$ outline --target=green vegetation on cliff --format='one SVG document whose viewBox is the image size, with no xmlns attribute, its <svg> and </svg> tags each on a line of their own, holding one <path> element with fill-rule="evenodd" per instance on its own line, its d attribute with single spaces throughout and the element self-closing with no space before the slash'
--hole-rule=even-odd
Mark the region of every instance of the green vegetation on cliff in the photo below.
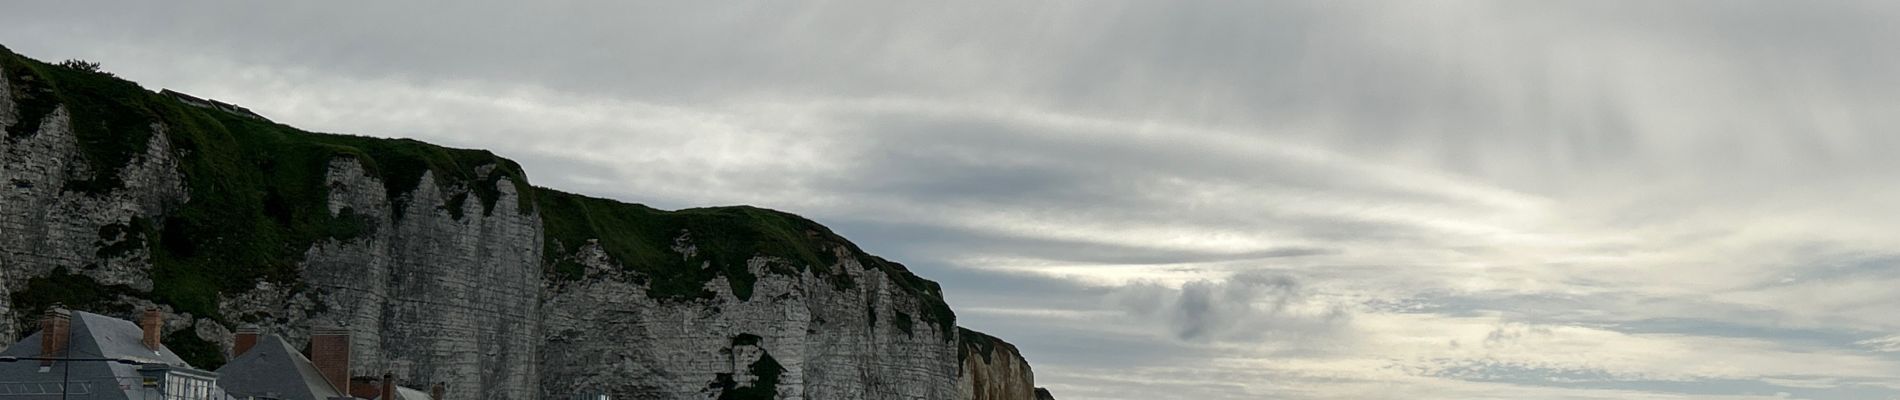
<svg viewBox="0 0 1900 400">
<path fill-rule="evenodd" d="M 595 241 L 616 264 L 644 275 L 650 298 L 675 301 L 713 298 L 704 285 L 718 277 L 724 276 L 736 298 L 749 301 L 757 276 L 746 267 L 749 260 L 759 256 L 777 258 L 765 271 L 789 274 L 808 270 L 843 289 L 857 285 L 842 268 L 836 250 L 846 250 L 865 269 L 882 270 L 900 289 L 922 301 L 923 320 L 939 325 L 945 338 L 949 338 L 955 323 L 954 314 L 943 300 L 939 284 L 917 276 L 898 263 L 870 255 L 822 225 L 794 214 L 747 206 L 717 207 L 664 211 L 639 205 L 540 188 L 536 198 L 545 227 L 544 254 L 551 279 L 574 280 L 584 278 L 584 270 L 574 257 L 583 246 Z M 673 247 L 691 248 L 689 257 Z M 908 315 L 900 328 L 909 332 Z"/>
<path fill-rule="evenodd" d="M 745 265 L 757 255 L 776 259 L 763 268 L 768 273 L 789 274 L 810 271 L 839 289 L 857 288 L 837 254 L 850 254 L 864 269 L 883 271 L 900 291 L 920 300 L 921 320 L 938 325 L 947 341 L 954 337 L 955 318 L 936 283 L 917 276 L 900 264 L 870 255 L 818 223 L 795 215 L 754 207 L 717 207 L 671 211 L 531 187 L 518 164 L 487 151 L 445 148 L 417 141 L 307 132 L 258 117 L 190 104 L 98 70 L 44 63 L 0 49 L 0 74 L 10 85 L 19 123 L 6 129 L 3 141 L 33 141 L 43 123 L 63 109 L 70 119 L 79 158 L 62 190 L 88 196 L 112 196 L 129 186 L 121 177 L 126 167 L 143 163 L 160 136 L 177 163 L 189 201 L 163 205 L 163 212 L 109 224 L 99 230 L 95 256 L 106 260 L 145 254 L 151 264 L 152 292 L 102 284 L 71 270 L 33 279 L 11 299 L 22 315 L 33 315 L 56 300 L 77 308 L 109 307 L 123 297 L 148 299 L 182 312 L 232 325 L 239 316 L 223 316 L 216 307 L 221 295 L 248 291 L 263 281 L 301 288 L 297 267 L 309 247 L 323 240 L 348 240 L 375 232 L 381 210 L 398 219 L 427 172 L 441 188 L 458 188 L 440 208 L 459 220 L 470 195 L 480 202 L 483 214 L 493 213 L 501 196 L 498 180 L 507 177 L 520 197 L 516 212 L 539 213 L 543 220 L 545 260 L 550 279 L 581 279 L 585 273 L 573 256 L 585 244 L 596 240 L 614 262 L 647 278 L 651 297 L 681 302 L 711 297 L 704 285 L 724 276 L 739 299 L 750 299 L 757 276 Z M 393 210 L 328 209 L 330 163 L 352 158 L 383 183 Z M 199 367 L 214 368 L 223 363 L 216 351 L 196 341 L 167 341 Z M 694 255 L 688 258 L 673 250 L 674 244 L 691 245 Z M 908 313 L 901 328 L 910 332 Z"/>
<path fill-rule="evenodd" d="M 509 176 L 520 194 L 533 194 L 517 164 L 486 151 L 450 149 L 415 141 L 313 133 L 249 116 L 189 105 L 105 73 L 39 62 L 0 48 L 0 71 L 12 86 L 22 122 L 7 129 L 6 141 L 23 141 L 41 133 L 38 126 L 62 106 L 69 113 L 84 172 L 67 181 L 64 190 L 100 197 L 125 187 L 120 171 L 146 156 L 154 134 L 164 134 L 179 162 L 190 199 L 149 220 L 134 219 L 100 229 L 101 258 L 148 250 L 152 264 L 153 292 L 141 296 L 191 314 L 225 321 L 216 308 L 219 293 L 247 291 L 262 279 L 294 285 L 298 279 L 296 266 L 310 245 L 325 239 L 346 240 L 368 232 L 377 225 L 352 209 L 328 212 L 326 175 L 330 161 L 352 157 L 385 183 L 389 198 L 401 203 L 428 170 L 442 186 L 468 187 L 490 213 L 500 196 L 494 182 Z M 71 297 L 60 292 L 81 289 L 83 294 L 97 291 L 68 276 L 55 276 L 14 294 L 15 299 L 45 299 Z M 221 362 L 215 354 L 182 354 L 201 366 L 214 367 Z M 458 216 L 464 195 L 452 200 L 450 211 Z M 206 347 L 180 341 L 180 353 Z M 478 174 L 478 167 L 495 165 L 488 175 Z M 89 296 L 71 306 L 102 300 Z M 532 204 L 523 201 L 522 211 L 532 210 Z"/>
<path fill-rule="evenodd" d="M 964 362 L 972 355 L 976 355 L 982 358 L 986 364 L 993 363 L 993 352 L 1001 340 L 987 334 L 965 328 L 957 327 L 959 344 L 958 357 L 960 363 Z"/>
</svg>

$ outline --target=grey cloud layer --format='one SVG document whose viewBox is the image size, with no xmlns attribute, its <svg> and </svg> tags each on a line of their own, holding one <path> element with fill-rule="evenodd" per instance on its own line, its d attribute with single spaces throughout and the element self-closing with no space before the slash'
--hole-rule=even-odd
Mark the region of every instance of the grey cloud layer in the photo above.
<svg viewBox="0 0 1900 400">
<path fill-rule="evenodd" d="M 124 77 L 243 104 L 287 123 L 317 130 L 414 137 L 457 146 L 490 148 L 525 163 L 539 184 L 670 207 L 749 203 L 807 214 L 944 284 L 964 323 L 1021 343 L 1046 384 L 1084 398 L 1388 398 L 1396 391 L 1415 398 L 1756 398 L 1771 389 L 1814 398 L 1852 398 L 1900 392 L 1897 238 L 1900 169 L 1899 52 L 1888 51 L 1900 9 L 1886 2 L 1104 2 L 669 4 L 465 2 L 455 7 L 416 3 L 62 2 L 9 5 L 0 15 L 0 43 L 39 58 L 93 58 Z"/>
</svg>

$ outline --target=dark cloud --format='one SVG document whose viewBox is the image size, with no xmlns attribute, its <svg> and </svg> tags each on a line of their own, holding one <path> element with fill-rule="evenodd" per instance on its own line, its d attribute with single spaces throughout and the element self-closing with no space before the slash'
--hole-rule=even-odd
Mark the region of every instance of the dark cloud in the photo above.
<svg viewBox="0 0 1900 400">
<path fill-rule="evenodd" d="M 1201 280 L 1189 282 L 1177 288 L 1150 284 L 1138 284 L 1122 288 L 1111 297 L 1112 301 L 1134 316 L 1166 321 L 1173 335 L 1182 340 L 1197 341 L 1249 341 L 1270 338 L 1310 338 L 1335 332 L 1350 322 L 1351 315 L 1345 307 L 1316 298 L 1294 277 L 1276 274 L 1242 273 L 1224 280 Z"/>
</svg>

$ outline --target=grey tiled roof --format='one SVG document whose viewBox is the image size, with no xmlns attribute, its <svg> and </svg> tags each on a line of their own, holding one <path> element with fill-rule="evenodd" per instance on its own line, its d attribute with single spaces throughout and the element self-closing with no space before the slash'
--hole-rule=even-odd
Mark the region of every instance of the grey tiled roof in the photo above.
<svg viewBox="0 0 1900 400">
<path fill-rule="evenodd" d="M 84 394 L 68 394 L 70 400 L 143 400 L 143 394 L 139 389 L 140 376 L 138 366 L 108 362 L 64 362 L 42 372 L 39 361 L 22 360 L 17 362 L 0 363 L 0 382 L 15 384 L 59 383 L 63 381 L 69 367 L 74 392 L 84 391 Z M 132 322 L 87 312 L 73 311 L 71 315 L 69 352 L 65 357 L 131 359 L 146 363 L 162 363 L 178 367 L 191 368 L 188 364 L 162 345 L 158 351 L 149 350 L 142 344 L 143 330 Z M 33 334 L 7 348 L 1 355 L 20 357 L 39 357 L 42 332 Z M 29 399 L 34 397 L 8 397 L 15 399 Z"/>
<path fill-rule="evenodd" d="M 219 369 L 219 385 L 234 396 L 263 396 L 289 400 L 325 400 L 344 395 L 326 381 L 314 364 L 280 337 L 272 335 L 260 339 L 254 347 Z"/>
</svg>

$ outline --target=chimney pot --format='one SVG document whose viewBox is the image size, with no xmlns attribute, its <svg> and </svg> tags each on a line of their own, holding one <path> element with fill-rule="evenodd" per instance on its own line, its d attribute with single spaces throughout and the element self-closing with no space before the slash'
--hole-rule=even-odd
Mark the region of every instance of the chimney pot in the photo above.
<svg viewBox="0 0 1900 400">
<path fill-rule="evenodd" d="M 231 357 L 233 358 L 245 354 L 254 347 L 258 340 L 260 332 L 256 326 L 247 324 L 239 327 L 235 334 Z"/>
<path fill-rule="evenodd" d="M 382 393 L 378 400 L 394 400 L 395 398 L 396 386 L 393 373 L 386 372 L 383 376 L 382 384 Z"/>
<path fill-rule="evenodd" d="M 161 348 L 161 337 L 163 325 L 163 316 L 160 310 L 155 307 L 148 307 L 144 312 L 140 320 L 139 324 L 143 331 L 143 337 L 141 342 L 150 350 L 156 351 Z"/>
</svg>

